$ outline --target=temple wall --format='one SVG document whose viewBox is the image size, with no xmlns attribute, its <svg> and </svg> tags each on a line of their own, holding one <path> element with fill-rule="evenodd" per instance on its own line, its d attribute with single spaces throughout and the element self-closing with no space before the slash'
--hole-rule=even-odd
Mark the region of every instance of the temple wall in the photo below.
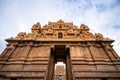
<svg viewBox="0 0 120 80">
<path fill-rule="evenodd" d="M 61 20 L 60 20 L 56 22 L 48 22 L 48 24 L 43 26 L 40 25 L 40 23 L 37 23 L 32 26 L 31 31 L 30 33 L 22 32 L 18 33 L 17 37 L 12 37 L 6 40 L 8 43 L 6 48 L 0 56 L 0 80 L 52 80 L 54 77 L 54 67 L 55 61 L 61 61 L 65 62 L 66 66 L 66 80 L 119 80 L 120 78 L 120 58 L 114 50 L 111 44 L 115 41 L 114 40 L 107 38 L 103 37 L 103 35 L 99 33 L 91 33 L 89 28 L 87 25 L 81 24 L 79 28 L 71 22 L 65 22 Z"/>
<path fill-rule="evenodd" d="M 118 61 L 117 60 L 119 61 L 118 57 L 119 58 L 117 55 L 114 55 L 114 51 L 110 50 L 107 50 L 105 51 L 106 48 L 104 49 L 105 48 L 100 45 L 94 45 L 88 46 L 84 44 L 85 45 L 71 45 L 70 48 L 70 55 L 72 68 L 72 72 L 74 80 L 88 80 L 86 79 L 91 80 L 89 79 L 94 80 L 103 80 L 103 78 L 107 78 L 107 80 L 112 80 L 112 77 L 115 77 L 119 75 L 119 73 L 117 71 L 118 70 L 120 70 L 118 67 L 120 66 L 120 64 L 118 63 L 113 63 Z M 112 71 L 116 71 L 112 74 L 111 75 Z M 111 78 L 108 78 L 108 76 L 111 76 Z M 96 79 L 95 77 L 96 75 Z M 117 80 L 116 78 L 115 80 Z M 113 60 L 115 61 L 112 61 Z"/>
<path fill-rule="evenodd" d="M 5 52 L 5 51 L 3 52 L 7 54 L 6 55 L 2 55 L 4 56 L 3 59 L 3 61 L 5 57 L 8 60 L 3 62 L 5 62 L 5 64 L 1 65 L 0 64 L 1 70 L 2 71 L 4 72 L 0 72 L 0 74 L 6 75 L 6 77 L 11 77 L 13 76 L 20 80 L 23 80 L 19 78 L 26 77 L 26 79 L 31 78 L 35 77 L 33 78 L 36 80 L 37 80 L 38 77 L 40 79 L 38 80 L 43 80 L 45 79 L 47 75 L 45 74 L 47 74 L 50 54 L 50 47 L 48 46 L 31 46 L 28 45 L 24 46 L 18 46 L 13 50 L 15 51 L 9 50 Z M 8 57 L 7 53 L 8 54 L 8 53 L 12 55 L 9 55 L 9 57 Z M 7 80 L 6 78 L 5 80 Z"/>
</svg>

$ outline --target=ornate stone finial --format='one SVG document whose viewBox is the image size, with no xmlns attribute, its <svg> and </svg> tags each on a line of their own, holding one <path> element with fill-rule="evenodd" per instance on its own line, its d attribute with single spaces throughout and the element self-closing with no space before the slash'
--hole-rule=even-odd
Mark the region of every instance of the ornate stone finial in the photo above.
<svg viewBox="0 0 120 80">
<path fill-rule="evenodd" d="M 34 29 L 40 29 L 41 27 L 41 26 L 39 22 L 37 23 L 32 26 L 32 29 L 36 30 Z"/>
<path fill-rule="evenodd" d="M 97 39 L 103 39 L 103 35 L 99 33 L 95 33 L 96 40 Z"/>
<path fill-rule="evenodd" d="M 58 23 L 61 24 L 59 23 L 64 23 L 64 21 L 60 19 L 60 20 L 56 22 Z"/>
<path fill-rule="evenodd" d="M 41 27 L 40 23 L 37 23 L 33 25 L 32 28 L 32 33 L 36 33 L 34 34 L 39 33 L 41 32 Z"/>
<path fill-rule="evenodd" d="M 81 24 L 80 29 L 81 30 L 85 30 L 89 31 L 89 29 L 87 25 Z"/>
<path fill-rule="evenodd" d="M 53 23 L 49 21 L 48 24 L 51 25 Z"/>
<path fill-rule="evenodd" d="M 22 32 L 18 33 L 18 34 L 16 38 L 21 39 L 23 39 L 26 34 L 26 32 Z"/>
</svg>

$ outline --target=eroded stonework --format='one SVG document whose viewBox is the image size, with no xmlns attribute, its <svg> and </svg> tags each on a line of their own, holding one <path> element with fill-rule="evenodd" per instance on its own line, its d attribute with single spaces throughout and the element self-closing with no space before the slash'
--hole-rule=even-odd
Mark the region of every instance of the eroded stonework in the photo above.
<svg viewBox="0 0 120 80">
<path fill-rule="evenodd" d="M 66 80 L 66 70 L 64 65 L 57 65 L 54 73 L 55 75 L 54 76 L 54 80 Z"/>
<path fill-rule="evenodd" d="M 42 27 L 41 27 L 40 23 L 37 23 L 33 25 L 31 29 L 31 33 L 21 32 L 15 37 L 12 37 L 5 40 L 8 42 L 7 46 L 3 52 L 0 56 L 0 80 L 53 80 L 55 76 L 55 64 L 60 61 L 65 63 L 66 67 L 66 71 L 65 76 L 66 80 L 119 80 L 120 78 L 120 58 L 114 50 L 111 44 L 111 43 L 115 41 L 108 38 L 104 38 L 102 34 L 98 33 L 92 34 L 94 33 L 89 32 L 89 27 L 83 24 L 82 24 L 79 29 L 77 25 L 76 27 L 72 22 L 65 22 L 61 20 L 60 20 L 56 22 L 50 22 L 46 25 Z"/>
<path fill-rule="evenodd" d="M 60 35 L 58 34 L 62 33 L 61 34 L 62 39 L 70 39 L 75 40 L 73 39 L 78 40 L 98 40 L 96 39 L 101 40 L 111 40 L 107 38 L 103 38 L 103 35 L 99 33 L 94 34 L 90 32 L 89 33 L 89 29 L 88 26 L 87 26 L 83 24 L 81 24 L 80 29 L 76 26 L 75 25 L 74 26 L 72 22 L 68 23 L 69 22 L 65 23 L 64 21 L 60 20 L 56 22 L 49 22 L 48 25 L 43 26 L 43 27 L 42 29 L 40 23 L 37 23 L 32 26 L 31 33 L 26 34 L 25 32 L 20 32 L 15 39 L 14 37 L 13 39 L 22 40 L 31 40 L 29 39 L 35 40 L 48 39 L 46 40 L 51 39 L 58 39 Z"/>
</svg>

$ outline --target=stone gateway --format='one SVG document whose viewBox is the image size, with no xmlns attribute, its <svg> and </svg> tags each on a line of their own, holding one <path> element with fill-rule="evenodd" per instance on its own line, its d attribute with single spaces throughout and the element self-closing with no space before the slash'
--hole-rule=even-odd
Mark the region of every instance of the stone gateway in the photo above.
<svg viewBox="0 0 120 80">
<path fill-rule="evenodd" d="M 42 27 L 41 27 L 40 23 L 37 23 L 33 25 L 31 29 L 31 33 L 21 32 L 15 37 L 10 38 L 5 40 L 8 42 L 7 46 L 0 56 L 0 80 L 120 80 L 120 58 L 114 50 L 111 44 L 111 43 L 115 41 L 108 38 L 104 38 L 102 34 L 98 33 L 92 34 L 94 33 L 89 32 L 89 27 L 83 24 L 82 23 L 79 29 L 77 25 L 76 27 L 72 22 L 65 22 L 61 20 L 60 20 L 56 22 L 48 22 L 48 24 Z M 55 64 L 58 62 L 62 62 L 66 65 L 64 66 L 60 66 L 55 69 Z"/>
</svg>

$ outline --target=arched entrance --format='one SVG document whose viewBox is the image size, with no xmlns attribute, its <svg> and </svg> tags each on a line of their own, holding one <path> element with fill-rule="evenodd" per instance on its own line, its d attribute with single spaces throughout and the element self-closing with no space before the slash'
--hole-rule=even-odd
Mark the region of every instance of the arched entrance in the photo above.
<svg viewBox="0 0 120 80">
<path fill-rule="evenodd" d="M 58 62 L 63 62 L 65 65 L 66 75 L 65 73 L 66 79 L 64 80 L 73 80 L 72 77 L 72 73 L 71 64 L 70 57 L 69 48 L 65 48 L 67 47 L 64 45 L 55 45 L 54 48 L 51 48 L 51 54 L 49 62 L 48 75 L 47 80 L 51 80 L 49 79 L 54 80 L 54 76 L 56 76 L 54 72 L 56 71 L 54 71 L 55 69 L 55 64 Z"/>
</svg>

